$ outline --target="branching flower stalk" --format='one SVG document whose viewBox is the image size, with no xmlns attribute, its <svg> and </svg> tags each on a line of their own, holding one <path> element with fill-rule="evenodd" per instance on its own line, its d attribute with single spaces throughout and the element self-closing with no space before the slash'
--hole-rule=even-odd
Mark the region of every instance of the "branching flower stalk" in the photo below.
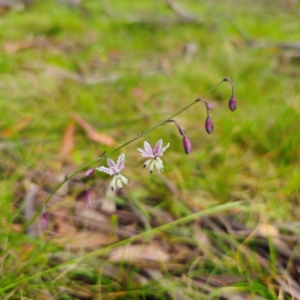
<svg viewBox="0 0 300 300">
<path fill-rule="evenodd" d="M 188 109 L 192 106 L 199 102 L 204 102 L 206 106 L 208 115 L 209 118 L 209 110 L 211 109 L 211 105 L 208 102 L 204 101 L 204 97 L 209 93 L 217 88 L 221 83 L 226 82 L 230 82 L 232 89 L 232 95 L 231 99 L 234 98 L 234 88 L 233 84 L 230 79 L 226 77 L 202 95 L 192 102 L 184 107 L 180 110 L 172 115 L 168 118 L 162 121 L 148 129 L 144 131 L 128 141 L 124 143 L 109 153 L 103 152 L 98 158 L 91 162 L 79 168 L 75 171 L 69 175 L 65 177 L 65 179 L 55 187 L 51 193 L 43 203 L 47 204 L 60 188 L 70 179 L 80 172 L 89 169 L 86 172 L 86 176 L 89 176 L 94 172 L 89 168 L 93 165 L 100 162 L 105 158 L 108 158 L 121 149 L 144 136 L 151 131 L 164 124 L 170 121 L 175 117 Z M 31 220 L 25 227 L 25 231 L 29 227 L 42 212 L 43 208 L 40 208 Z M 236 101 L 234 105 L 229 106 L 231 110 L 234 110 L 236 106 Z M 185 152 L 189 152 L 191 145 L 187 145 Z M 186 137 L 184 132 L 184 137 Z M 188 142 L 185 140 L 186 144 Z"/>
<path fill-rule="evenodd" d="M 235 99 L 235 94 L 234 85 L 231 80 L 227 77 L 228 78 L 224 78 L 224 81 L 229 82 L 231 84 L 232 90 L 232 94 L 230 99 L 228 103 L 228 105 L 231 111 L 235 111 L 237 106 L 236 97 Z"/>
</svg>

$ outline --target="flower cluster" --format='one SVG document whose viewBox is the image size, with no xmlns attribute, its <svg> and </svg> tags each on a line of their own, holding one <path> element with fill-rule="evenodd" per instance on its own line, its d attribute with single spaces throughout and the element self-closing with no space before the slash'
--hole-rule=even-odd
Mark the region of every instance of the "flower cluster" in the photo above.
<svg viewBox="0 0 300 300">
<path fill-rule="evenodd" d="M 164 167 L 162 159 L 160 158 L 170 145 L 169 142 L 164 148 L 162 139 L 160 139 L 153 149 L 148 141 L 144 141 L 144 149 L 137 148 L 143 158 L 150 158 L 144 162 L 143 168 L 148 168 L 151 175 L 155 168 L 160 174 Z M 111 190 L 113 191 L 117 189 L 122 190 L 124 185 L 128 185 L 128 179 L 120 173 L 124 169 L 125 159 L 125 155 L 123 152 L 119 157 L 116 163 L 110 158 L 107 159 L 108 168 L 102 166 L 96 169 L 101 172 L 104 172 L 113 177 L 110 186 Z M 180 135 L 183 137 L 182 141 L 183 149 L 185 154 L 189 154 L 192 149 L 192 145 L 190 140 L 187 136 L 185 130 L 181 127 L 177 121 L 172 119 L 169 119 L 164 122 L 173 122 L 176 126 Z M 206 107 L 207 115 L 204 126 L 207 132 L 207 133 L 211 134 L 214 129 L 214 125 L 212 120 L 210 116 L 210 110 L 212 109 L 212 105 L 208 102 L 203 100 L 203 98 L 199 98 L 194 101 L 197 102 L 203 102 Z M 235 110 L 237 105 L 236 100 L 234 94 L 234 87 L 232 83 L 229 78 L 224 78 L 223 81 L 230 82 L 232 89 L 232 95 L 230 99 L 228 104 L 231 111 Z M 95 169 L 94 169 L 90 169 L 86 171 L 85 176 L 88 177 L 94 173 Z M 86 198 L 89 207 L 90 204 L 90 196 L 88 191 L 86 191 Z"/>
<path fill-rule="evenodd" d="M 163 162 L 160 158 L 169 146 L 169 142 L 164 148 L 163 146 L 163 142 L 161 138 L 156 144 L 155 148 L 152 148 L 148 141 L 144 143 L 144 149 L 138 148 L 140 155 L 146 158 L 151 158 L 145 162 L 143 168 L 149 168 L 150 173 L 152 173 L 154 168 L 159 172 L 163 171 Z M 119 157 L 116 163 L 111 159 L 107 158 L 108 168 L 102 166 L 96 169 L 96 170 L 107 173 L 108 175 L 113 176 L 110 186 L 111 190 L 113 191 L 117 189 L 122 190 L 124 185 L 128 185 L 128 179 L 120 173 L 124 169 L 125 159 L 125 155 L 123 152 Z M 86 176 L 89 176 L 94 173 L 90 170 L 86 171 Z"/>
</svg>

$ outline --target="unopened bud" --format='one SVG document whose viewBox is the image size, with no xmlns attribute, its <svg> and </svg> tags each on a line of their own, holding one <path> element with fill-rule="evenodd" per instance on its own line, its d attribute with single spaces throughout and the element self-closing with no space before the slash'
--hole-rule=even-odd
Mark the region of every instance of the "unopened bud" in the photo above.
<svg viewBox="0 0 300 300">
<path fill-rule="evenodd" d="M 185 136 L 184 136 L 182 141 L 185 154 L 189 154 L 191 152 L 192 148 L 191 142 L 190 142 L 189 138 L 188 138 Z"/>
<path fill-rule="evenodd" d="M 41 219 L 42 229 L 46 229 L 47 227 L 47 215 L 45 211 L 43 211 L 42 214 Z"/>
<path fill-rule="evenodd" d="M 95 171 L 95 169 L 90 169 L 86 171 L 85 176 L 86 177 L 88 177 L 92 176 Z"/>
<path fill-rule="evenodd" d="M 92 206 L 91 205 L 91 201 L 90 192 L 87 188 L 85 191 L 85 195 L 87 206 L 88 207 Z"/>
<path fill-rule="evenodd" d="M 42 228 L 43 230 L 47 228 L 47 218 L 46 207 L 45 202 L 43 208 L 43 209 L 41 217 L 41 222 Z"/>
<path fill-rule="evenodd" d="M 210 117 L 207 117 L 206 121 L 205 122 L 205 128 L 207 132 L 207 133 L 211 134 L 212 133 L 214 129 L 214 125 Z"/>
<path fill-rule="evenodd" d="M 232 96 L 230 99 L 228 104 L 231 111 L 235 111 L 237 106 L 236 98 Z"/>
</svg>

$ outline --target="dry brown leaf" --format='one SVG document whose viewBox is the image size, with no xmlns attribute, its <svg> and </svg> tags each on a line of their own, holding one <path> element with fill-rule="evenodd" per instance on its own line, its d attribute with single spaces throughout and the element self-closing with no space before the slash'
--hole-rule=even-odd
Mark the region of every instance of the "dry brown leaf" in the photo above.
<svg viewBox="0 0 300 300">
<path fill-rule="evenodd" d="M 12 133 L 18 132 L 22 130 L 28 126 L 32 119 L 30 118 L 26 118 L 22 119 L 11 128 L 3 130 L 0 134 L 1 137 L 3 137 L 7 138 L 12 136 L 14 134 Z"/>
<path fill-rule="evenodd" d="M 114 249 L 110 255 L 109 260 L 112 261 L 116 262 L 123 261 L 135 261 L 133 262 L 141 261 L 145 260 L 152 261 L 164 262 L 169 261 L 170 257 L 169 254 L 164 251 L 159 247 L 155 245 L 126 245 L 126 246 L 115 249 Z"/>
<path fill-rule="evenodd" d="M 211 246 L 211 242 L 209 238 L 205 232 L 201 229 L 200 229 L 198 225 L 193 225 L 192 227 L 194 231 L 194 237 L 197 242 L 202 247 L 204 247 Z"/>
<path fill-rule="evenodd" d="M 63 208 L 56 209 L 58 214 L 60 211 L 59 218 L 58 216 L 55 220 L 55 233 L 60 236 L 65 236 L 66 234 L 71 235 L 75 235 L 78 231 L 78 230 L 67 218 L 68 215 L 66 210 Z M 64 218 L 61 217 L 65 216 L 64 217 Z"/>
<path fill-rule="evenodd" d="M 102 210 L 107 213 L 114 213 L 116 210 L 116 203 L 113 198 L 116 196 L 116 190 L 112 191 L 111 188 L 108 187 L 105 192 L 105 194 L 102 200 Z"/>
<path fill-rule="evenodd" d="M 47 293 L 49 292 L 43 291 L 37 293 L 33 296 L 36 297 L 33 299 L 40 300 L 53 300 L 54 298 L 49 294 Z M 43 294 L 44 293 L 46 294 Z"/>
<path fill-rule="evenodd" d="M 11 230 L 15 232 L 20 232 L 18 233 L 23 232 L 24 228 L 23 229 L 23 225 L 14 223 L 12 224 L 11 225 Z"/>
<path fill-rule="evenodd" d="M 49 48 L 49 40 L 44 38 L 35 38 L 31 39 L 18 41 L 7 41 L 2 44 L 2 50 L 8 53 L 15 53 L 26 49 L 35 48 L 44 48 L 48 46 Z M 0 4 L 1 4 L 1 0 L 0 0 Z M 7 1 L 11 1 L 13 0 L 9 0 Z"/>
<path fill-rule="evenodd" d="M 102 213 L 96 210 L 88 208 L 85 202 L 77 202 L 76 204 L 75 202 L 74 213 L 76 214 L 74 215 L 79 217 L 81 221 L 80 224 L 82 225 L 86 223 L 89 223 L 93 221 L 97 221 L 97 223 L 102 224 L 108 223 L 109 221 L 109 217 L 108 217 Z"/>
<path fill-rule="evenodd" d="M 23 41 L 19 42 L 5 42 L 3 45 L 3 50 L 8 53 L 14 53 L 19 51 L 30 47 L 32 43 L 31 41 Z"/>
<path fill-rule="evenodd" d="M 70 154 L 73 151 L 74 147 L 74 141 L 75 129 L 75 125 L 73 121 L 71 121 L 67 126 L 63 136 L 61 151 L 60 152 L 62 156 L 66 156 Z"/>
<path fill-rule="evenodd" d="M 253 233 L 254 235 L 263 237 L 271 239 L 275 245 L 280 246 L 280 245 L 284 248 L 285 248 L 285 244 L 280 238 L 280 233 L 278 228 L 271 224 L 269 224 L 265 222 L 263 222 L 257 226 Z"/>
<path fill-rule="evenodd" d="M 19 260 L 20 262 L 24 262 L 28 260 L 31 256 L 35 249 L 36 249 L 34 244 L 26 244 L 22 246 L 19 253 Z"/>
<path fill-rule="evenodd" d="M 278 228 L 273 225 L 269 224 L 264 222 L 264 223 L 259 224 L 256 228 L 255 232 L 253 233 L 260 235 L 264 237 L 277 237 L 279 236 L 279 232 Z"/>
<path fill-rule="evenodd" d="M 92 125 L 91 125 L 80 116 L 79 115 L 74 113 L 73 115 L 73 119 L 85 130 L 88 135 L 90 139 L 98 143 L 108 146 L 112 146 L 116 145 L 115 140 L 111 137 L 105 134 L 98 133 L 93 127 Z"/>
<path fill-rule="evenodd" d="M 63 236 L 60 238 L 56 239 L 58 243 L 59 243 L 73 250 L 78 249 L 86 248 L 89 249 L 96 248 L 116 242 L 118 240 L 116 236 L 102 232 L 95 232 L 88 230 L 89 231 L 84 231 L 76 233 L 72 232 L 67 233 Z"/>
</svg>

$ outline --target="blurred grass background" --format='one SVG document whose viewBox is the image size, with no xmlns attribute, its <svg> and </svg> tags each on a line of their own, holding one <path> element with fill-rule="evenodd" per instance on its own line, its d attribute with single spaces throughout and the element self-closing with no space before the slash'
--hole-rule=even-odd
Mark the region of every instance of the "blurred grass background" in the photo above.
<svg viewBox="0 0 300 300">
<path fill-rule="evenodd" d="M 211 114 L 216 130 L 209 136 L 205 131 L 204 124 L 206 113 L 204 105 L 200 103 L 176 118 L 192 142 L 193 150 L 187 157 L 182 150 L 181 139 L 174 124 L 165 124 L 122 150 L 127 158 L 124 174 L 130 179 L 131 186 L 125 187 L 137 198 L 156 196 L 161 198 L 159 206 L 177 218 L 189 215 L 188 205 L 169 192 L 161 178 L 141 171 L 142 161 L 136 150 L 145 139 L 154 145 L 159 138 L 171 145 L 164 156 L 165 169 L 163 176 L 196 206 L 206 208 L 233 201 L 246 200 L 251 203 L 249 213 L 238 214 L 236 218 L 252 229 L 261 221 L 272 224 L 297 221 L 299 216 L 299 160 L 300 136 L 297 131 L 299 124 L 299 98 L 300 30 L 298 1 L 174 1 L 181 11 L 194 17 L 188 21 L 166 6 L 164 1 L 144 0 L 78 1 L 36 1 L 27 7 L 14 6 L 0 15 L 0 79 L 1 189 L 1 220 L 3 261 L 11 241 L 17 239 L 9 249 L 16 255 L 24 243 L 37 243 L 42 254 L 45 246 L 49 254 L 53 246 L 36 241 L 21 233 L 12 233 L 11 226 L 17 218 L 15 183 L 22 181 L 30 169 L 40 170 L 49 169 L 54 173 L 60 173 L 66 163 L 60 156 L 64 132 L 76 113 L 102 133 L 114 138 L 119 145 L 168 117 L 203 94 L 226 76 L 234 82 L 238 106 L 234 114 L 227 108 L 231 93 L 230 84 L 224 83 L 204 98 L 214 105 Z M 75 146 L 68 158 L 68 163 L 79 167 L 95 159 L 102 153 L 114 149 L 95 142 L 88 138 L 80 127 L 76 127 Z M 255 282 L 250 287 L 252 294 L 270 299 L 277 298 L 265 293 L 263 285 Z M 1 283 L 2 288 L 10 281 L 13 272 L 8 263 L 3 265 L 4 277 Z M 29 284 L 21 287 L 25 297 L 32 298 L 28 293 L 31 288 Z M 47 268 L 47 261 L 35 262 L 36 268 Z M 20 276 L 33 271 L 25 268 L 25 272 L 18 270 Z M 40 289 L 52 289 L 45 282 Z M 22 294 L 19 289 L 16 293 L 16 300 Z"/>
</svg>

